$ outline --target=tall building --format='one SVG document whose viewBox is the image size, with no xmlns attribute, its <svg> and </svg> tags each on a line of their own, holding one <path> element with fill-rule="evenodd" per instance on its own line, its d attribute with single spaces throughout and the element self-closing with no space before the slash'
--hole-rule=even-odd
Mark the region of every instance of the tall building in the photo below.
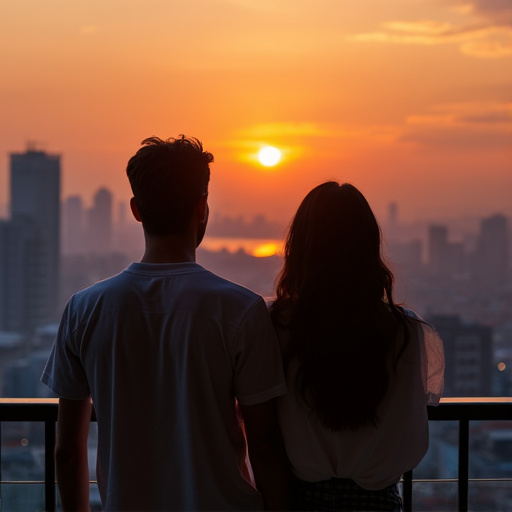
<svg viewBox="0 0 512 512">
<path fill-rule="evenodd" d="M 88 235 L 87 240 L 89 245 L 88 250 L 95 253 L 107 253 L 111 251 L 112 243 L 112 194 L 107 188 L 100 188 L 93 197 L 93 207 L 89 210 L 88 221 Z"/>
<path fill-rule="evenodd" d="M 66 255 L 75 255 L 83 252 L 85 243 L 84 239 L 85 233 L 84 211 L 82 199 L 79 195 L 68 197 L 64 203 L 64 209 L 62 219 L 62 252 Z"/>
<path fill-rule="evenodd" d="M 469 323 L 462 321 L 458 315 L 434 315 L 427 319 L 433 324 L 443 340 L 445 357 L 445 383 L 444 396 L 448 397 L 469 396 L 467 397 L 492 396 L 492 372 L 494 368 L 492 359 L 493 349 L 493 327 L 483 325 L 476 322 Z"/>
<path fill-rule="evenodd" d="M 433 224 L 429 226 L 428 237 L 428 261 L 430 271 L 435 275 L 442 277 L 451 277 L 455 275 L 464 272 L 465 266 L 465 258 L 464 247 L 462 243 L 448 241 L 448 228 L 444 225 Z"/>
<path fill-rule="evenodd" d="M 481 283 L 493 287 L 499 284 L 507 281 L 509 270 L 508 234 L 507 229 L 507 219 L 504 215 L 498 214 L 487 218 L 482 219 L 480 233 L 478 239 L 474 263 L 474 274 Z"/>
<path fill-rule="evenodd" d="M 448 230 L 446 225 L 430 225 L 428 232 L 428 261 L 431 271 L 435 273 L 441 273 L 445 263 L 448 245 Z"/>
<path fill-rule="evenodd" d="M 0 278 L 0 331 L 29 332 L 41 325 L 55 320 L 58 301 L 60 257 L 60 157 L 30 148 L 24 153 L 14 153 L 10 155 L 10 220 L 3 223 L 0 230 L 0 260 L 2 264 Z"/>
</svg>

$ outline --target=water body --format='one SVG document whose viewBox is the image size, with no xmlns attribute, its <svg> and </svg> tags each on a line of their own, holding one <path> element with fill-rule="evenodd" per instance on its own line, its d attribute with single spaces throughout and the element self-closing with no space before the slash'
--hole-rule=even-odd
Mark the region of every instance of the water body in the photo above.
<svg viewBox="0 0 512 512">
<path fill-rule="evenodd" d="M 232 253 L 236 253 L 242 251 L 250 255 L 257 257 L 267 257 L 283 254 L 283 240 L 275 239 L 246 238 L 216 237 L 206 236 L 200 246 L 209 251 L 216 252 L 224 250 Z"/>
</svg>

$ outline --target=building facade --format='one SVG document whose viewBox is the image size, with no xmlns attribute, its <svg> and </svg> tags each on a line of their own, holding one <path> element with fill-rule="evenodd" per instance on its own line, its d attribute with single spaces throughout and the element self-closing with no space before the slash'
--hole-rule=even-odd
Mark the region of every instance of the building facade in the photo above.
<svg viewBox="0 0 512 512">
<path fill-rule="evenodd" d="M 443 340 L 445 357 L 445 387 L 443 395 L 447 397 L 469 397 L 492 396 L 493 350 L 493 328 L 476 322 L 465 322 L 457 315 L 434 315 L 427 319 L 435 326 Z"/>
<path fill-rule="evenodd" d="M 112 247 L 112 235 L 113 231 L 112 210 L 112 194 L 107 188 L 100 188 L 93 197 L 93 205 L 88 213 L 88 241 L 89 247 L 87 247 L 86 252 L 90 252 L 98 254 L 106 254 L 110 252 Z"/>
<path fill-rule="evenodd" d="M 503 283 L 507 282 L 509 275 L 509 247 L 507 218 L 501 214 L 498 214 L 482 219 L 475 255 L 473 272 L 481 285 L 492 288 Z"/>
<path fill-rule="evenodd" d="M 31 332 L 36 328 L 56 319 L 59 295 L 60 241 L 60 157 L 29 148 L 25 153 L 14 153 L 10 155 L 10 219 L 2 224 L 0 231 L 0 260 L 3 264 L 0 276 L 0 331 Z"/>
</svg>

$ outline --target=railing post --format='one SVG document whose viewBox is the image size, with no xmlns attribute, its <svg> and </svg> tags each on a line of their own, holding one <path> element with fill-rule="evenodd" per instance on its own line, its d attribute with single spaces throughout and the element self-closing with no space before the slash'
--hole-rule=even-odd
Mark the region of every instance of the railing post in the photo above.
<svg viewBox="0 0 512 512">
<path fill-rule="evenodd" d="M 468 508 L 468 498 L 469 488 L 468 484 L 469 474 L 469 419 L 459 419 L 459 442 L 458 465 L 458 512 L 467 512 Z"/>
<path fill-rule="evenodd" d="M 403 493 L 403 512 L 412 512 L 412 487 L 413 471 L 411 470 L 404 473 L 403 478 L 403 487 L 402 485 Z"/>
<path fill-rule="evenodd" d="M 56 437 L 56 428 L 55 421 L 48 418 L 45 422 L 45 512 L 55 512 L 56 506 L 55 467 L 55 461 L 54 456 Z"/>
<path fill-rule="evenodd" d="M 3 442 L 2 437 L 2 423 L 0 420 L 0 512 L 3 508 L 2 503 L 2 483 L 3 479 L 2 472 L 2 446 Z"/>
</svg>

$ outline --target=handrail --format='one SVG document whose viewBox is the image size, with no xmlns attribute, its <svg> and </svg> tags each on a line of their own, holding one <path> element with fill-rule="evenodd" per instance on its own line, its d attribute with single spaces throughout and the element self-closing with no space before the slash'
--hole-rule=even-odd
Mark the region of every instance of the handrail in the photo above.
<svg viewBox="0 0 512 512">
<path fill-rule="evenodd" d="M 442 398 L 438 407 L 428 406 L 428 415 L 429 421 L 459 421 L 458 479 L 457 510 L 461 512 L 467 512 L 468 508 L 469 478 L 469 421 L 489 421 L 512 420 L 512 397 L 476 397 L 472 398 L 462 397 L 455 398 Z M 412 512 L 412 493 L 413 471 L 411 470 L 403 475 L 403 490 L 404 512 Z"/>
<path fill-rule="evenodd" d="M 468 483 L 475 479 L 469 479 L 469 421 L 489 421 L 512 420 L 512 397 L 487 397 L 467 398 L 442 398 L 438 407 L 428 407 L 428 417 L 430 421 L 459 421 L 459 450 L 458 473 L 458 501 L 457 508 L 459 512 L 468 512 Z M 45 422 L 45 510 L 49 512 L 55 511 L 56 499 L 55 465 L 53 456 L 55 444 L 55 426 L 57 421 L 58 407 L 58 399 L 12 399 L 0 398 L 0 430 L 2 422 Z M 413 471 L 408 471 L 403 478 L 403 486 L 404 512 L 412 512 L 412 495 Z M 91 420 L 95 421 L 94 412 Z M 1 443 L 0 445 L 0 461 L 1 459 Z M 510 479 L 499 479 L 505 481 L 510 481 Z"/>
</svg>

